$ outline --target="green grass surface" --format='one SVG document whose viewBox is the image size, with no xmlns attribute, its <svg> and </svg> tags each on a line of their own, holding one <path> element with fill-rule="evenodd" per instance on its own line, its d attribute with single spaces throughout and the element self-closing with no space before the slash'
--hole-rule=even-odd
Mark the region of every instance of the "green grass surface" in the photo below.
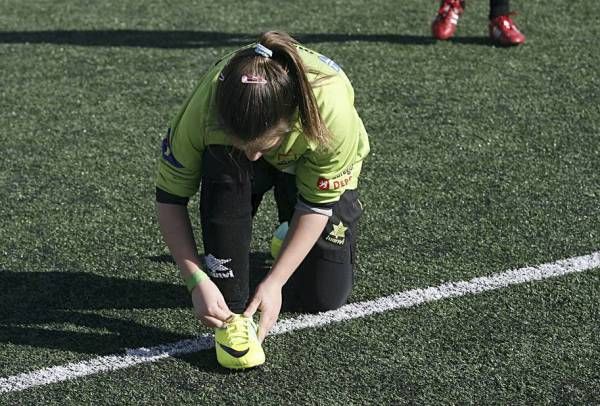
<svg viewBox="0 0 600 406">
<path fill-rule="evenodd" d="M 304 330 L 275 337 L 265 346 L 270 361 L 261 369 L 240 373 L 229 373 L 215 367 L 216 361 L 212 350 L 175 359 L 43 388 L 30 390 L 26 394 L 31 402 L 60 402 L 67 398 L 78 404 L 97 401 L 98 393 L 122 403 L 176 402 L 201 404 L 205 402 L 240 403 L 312 404 L 469 403 L 591 403 L 600 396 L 597 338 L 600 333 L 600 318 L 597 304 L 588 299 L 597 294 L 600 276 L 597 272 L 589 275 L 572 275 L 563 278 L 457 300 L 451 300 L 313 330 Z M 23 399 L 24 394 L 9 394 L 7 401 Z"/>
<path fill-rule="evenodd" d="M 360 242 L 360 268 L 351 302 L 366 300 L 417 287 L 427 287 L 593 252 L 600 248 L 600 56 L 595 47 L 600 33 L 594 1 L 512 2 L 521 13 L 516 20 L 528 38 L 524 47 L 499 49 L 486 41 L 487 2 L 470 3 L 453 42 L 435 43 L 428 32 L 437 5 L 413 0 L 405 2 L 289 2 L 117 2 L 5 1 L 0 4 L 0 200 L 0 377 L 191 337 L 205 330 L 193 320 L 189 300 L 161 239 L 155 219 L 153 181 L 160 141 L 169 121 L 201 75 L 216 59 L 268 29 L 284 29 L 341 64 L 355 86 L 357 108 L 370 134 L 372 150 L 361 177 L 361 200 L 365 203 Z M 217 369 L 211 351 L 0 396 L 0 403 L 198 403 L 212 401 L 253 403 L 593 403 L 600 402 L 599 325 L 600 280 L 598 271 L 442 302 L 312 330 L 302 330 L 267 341 L 268 363 L 261 370 L 232 375 Z M 256 219 L 253 246 L 258 261 L 266 251 L 275 222 L 274 203 L 268 198 Z"/>
</svg>

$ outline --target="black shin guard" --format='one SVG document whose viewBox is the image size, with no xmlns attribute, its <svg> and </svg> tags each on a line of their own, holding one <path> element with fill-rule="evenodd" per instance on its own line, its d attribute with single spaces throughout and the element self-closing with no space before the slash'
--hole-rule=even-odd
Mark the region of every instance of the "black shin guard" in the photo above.
<svg viewBox="0 0 600 406">
<path fill-rule="evenodd" d="M 252 229 L 252 210 L 250 168 L 250 162 L 242 152 L 226 146 L 210 146 L 203 155 L 200 206 L 202 233 L 205 253 L 203 268 L 219 288 L 231 310 L 236 313 L 241 313 L 245 309 L 249 294 L 249 252 Z"/>
</svg>

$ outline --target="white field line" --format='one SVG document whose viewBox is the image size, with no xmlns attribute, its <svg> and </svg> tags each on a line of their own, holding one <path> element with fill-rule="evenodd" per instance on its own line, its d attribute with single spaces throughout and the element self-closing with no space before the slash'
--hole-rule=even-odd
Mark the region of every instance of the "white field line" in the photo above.
<svg viewBox="0 0 600 406">
<path fill-rule="evenodd" d="M 523 283 L 557 277 L 568 274 L 587 271 L 600 267 L 600 251 L 591 254 L 530 267 L 526 267 L 464 281 L 445 283 L 436 287 L 409 290 L 375 300 L 349 304 L 337 310 L 316 314 L 302 315 L 298 317 L 279 321 L 272 331 L 271 335 L 283 334 L 291 331 L 322 326 L 340 321 L 349 320 L 396 309 L 409 308 L 420 304 L 444 299 L 485 292 Z M 46 368 L 26 373 L 0 378 L 0 393 L 19 391 L 29 388 L 73 379 L 103 372 L 117 370 L 145 363 L 153 362 L 172 356 L 191 353 L 212 348 L 214 344 L 212 334 L 204 334 L 194 339 L 190 339 L 148 348 L 129 349 L 125 354 L 104 356 L 85 361 Z"/>
</svg>

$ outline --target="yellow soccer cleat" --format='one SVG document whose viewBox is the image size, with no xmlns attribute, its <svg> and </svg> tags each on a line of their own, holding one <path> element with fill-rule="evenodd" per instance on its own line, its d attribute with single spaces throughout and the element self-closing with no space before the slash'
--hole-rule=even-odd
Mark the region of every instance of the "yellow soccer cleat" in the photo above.
<svg viewBox="0 0 600 406">
<path fill-rule="evenodd" d="M 226 322 L 225 328 L 215 328 L 215 345 L 217 360 L 221 366 L 231 369 L 243 369 L 255 367 L 265 362 L 265 355 L 257 336 L 257 327 L 252 318 L 243 317 L 243 315 L 233 314 Z"/>
</svg>

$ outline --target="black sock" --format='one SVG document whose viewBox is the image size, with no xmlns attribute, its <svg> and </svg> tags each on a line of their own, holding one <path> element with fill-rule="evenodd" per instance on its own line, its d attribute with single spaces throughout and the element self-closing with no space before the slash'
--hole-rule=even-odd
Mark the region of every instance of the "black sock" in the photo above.
<svg viewBox="0 0 600 406">
<path fill-rule="evenodd" d="M 509 0 L 490 0 L 490 11 L 489 18 L 490 20 L 499 16 L 509 14 L 510 11 Z"/>
</svg>

